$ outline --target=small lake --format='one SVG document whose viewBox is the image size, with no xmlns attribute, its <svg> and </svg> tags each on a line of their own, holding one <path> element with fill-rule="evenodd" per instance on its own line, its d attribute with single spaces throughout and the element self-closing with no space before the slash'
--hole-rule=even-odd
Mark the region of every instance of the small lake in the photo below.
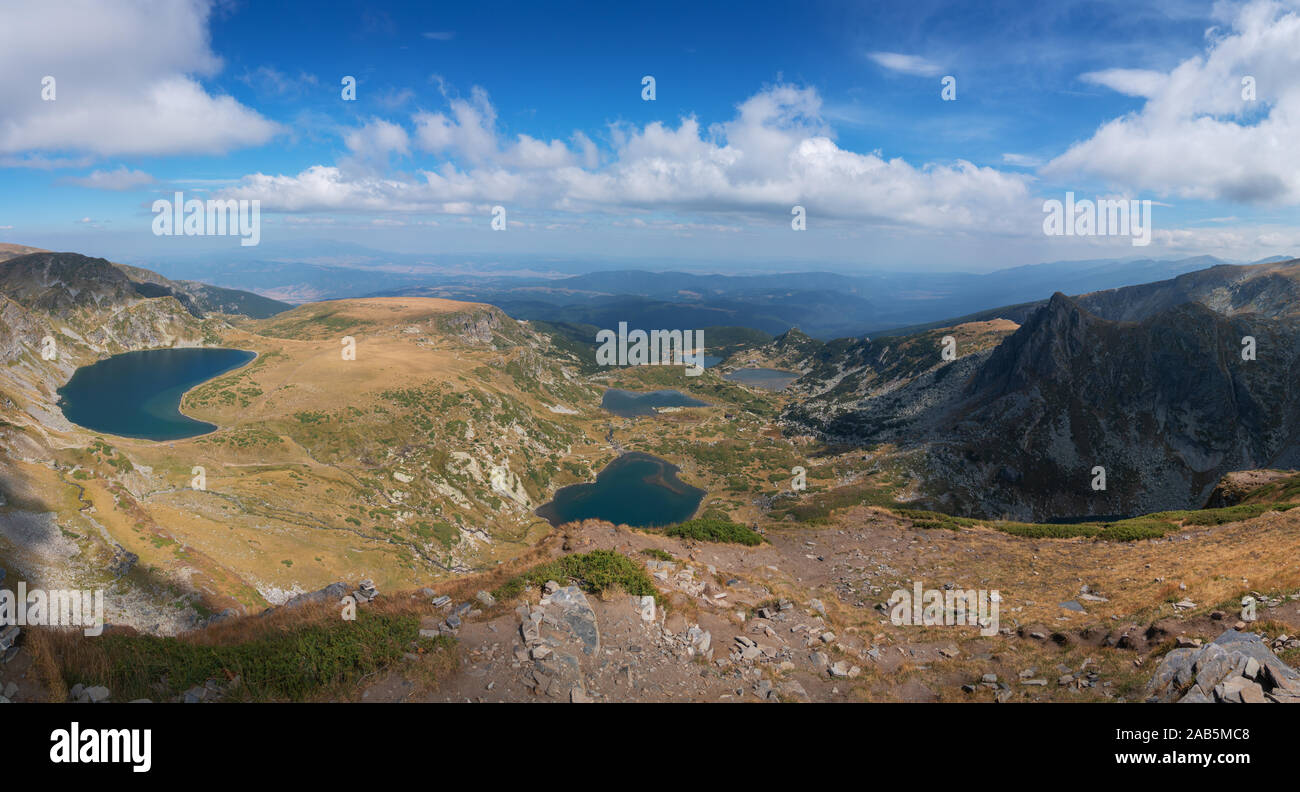
<svg viewBox="0 0 1300 792">
<path fill-rule="evenodd" d="M 587 519 L 599 519 L 635 527 L 667 526 L 690 519 L 695 513 L 706 492 L 686 484 L 677 478 L 678 468 L 662 459 L 639 452 L 630 452 L 617 458 L 598 473 L 595 482 L 568 486 L 557 491 L 552 501 L 540 507 L 535 513 L 555 526 L 569 522 Z"/>
<path fill-rule="evenodd" d="M 196 386 L 246 364 L 257 356 L 254 352 L 220 348 L 182 348 L 130 352 L 114 356 L 76 370 L 68 383 L 58 390 L 60 407 L 68 421 L 91 430 L 126 437 L 162 441 L 188 438 L 214 431 L 218 426 L 184 416 L 178 410 L 184 393 Z"/>
<path fill-rule="evenodd" d="M 704 402 L 675 390 L 661 390 L 643 393 L 616 389 L 607 389 L 602 398 L 601 407 L 609 412 L 621 417 L 633 417 L 654 415 L 656 407 L 693 407 L 710 406 Z"/>
<path fill-rule="evenodd" d="M 772 391 L 780 391 L 799 378 L 800 373 L 768 368 L 744 368 L 724 375 L 724 379 L 746 385 Z"/>
</svg>

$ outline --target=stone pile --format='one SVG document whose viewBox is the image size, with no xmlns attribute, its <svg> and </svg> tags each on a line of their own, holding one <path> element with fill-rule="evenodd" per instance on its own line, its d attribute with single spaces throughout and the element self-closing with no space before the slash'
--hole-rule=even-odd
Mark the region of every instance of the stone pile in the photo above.
<svg viewBox="0 0 1300 792">
<path fill-rule="evenodd" d="M 435 638 L 442 635 L 451 636 L 456 635 L 463 624 L 463 617 L 479 615 L 480 611 L 474 609 L 472 603 L 466 602 L 452 608 L 446 617 L 442 619 L 435 617 L 424 617 L 421 622 L 421 628 L 419 632 L 421 637 Z M 444 595 L 433 600 L 434 606 L 440 609 L 449 608 L 451 602 L 450 597 Z"/>
<path fill-rule="evenodd" d="M 521 679 L 524 685 L 540 696 L 582 704 L 591 700 L 585 686 L 581 656 L 597 658 L 600 648 L 600 635 L 596 616 L 585 595 L 577 586 L 560 587 L 555 581 L 548 581 L 543 587 L 544 595 L 535 607 L 523 603 L 515 610 L 520 619 L 519 631 L 522 643 L 515 651 L 515 658 L 524 668 Z"/>
<path fill-rule="evenodd" d="M 1277 658 L 1260 635 L 1229 629 L 1213 642 L 1197 648 L 1189 647 L 1173 649 L 1159 664 L 1145 690 L 1145 700 L 1155 702 L 1207 703 L 1300 703 L 1300 674 Z M 1275 647 L 1281 639 L 1273 641 Z"/>
<path fill-rule="evenodd" d="M 353 596 L 358 603 L 369 602 L 376 598 L 379 594 L 372 580 L 362 580 L 359 584 L 357 590 L 353 592 Z"/>
</svg>

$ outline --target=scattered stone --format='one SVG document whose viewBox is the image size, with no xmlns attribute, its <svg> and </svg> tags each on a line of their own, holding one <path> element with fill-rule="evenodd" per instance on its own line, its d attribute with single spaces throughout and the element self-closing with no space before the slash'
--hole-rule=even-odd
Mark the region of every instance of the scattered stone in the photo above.
<svg viewBox="0 0 1300 792">
<path fill-rule="evenodd" d="M 838 661 L 830 666 L 829 673 L 831 677 L 838 678 L 855 678 L 861 673 L 861 669 L 857 666 L 852 666 L 845 661 Z"/>
</svg>

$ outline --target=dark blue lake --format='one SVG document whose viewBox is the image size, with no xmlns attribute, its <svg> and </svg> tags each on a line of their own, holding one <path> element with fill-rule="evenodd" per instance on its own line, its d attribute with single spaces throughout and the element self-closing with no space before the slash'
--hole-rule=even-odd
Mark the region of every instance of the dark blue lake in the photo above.
<svg viewBox="0 0 1300 792">
<path fill-rule="evenodd" d="M 246 364 L 256 357 L 255 353 L 241 350 L 217 348 L 181 348 L 143 351 L 120 354 L 76 370 L 68 383 L 58 390 L 60 407 L 68 421 L 91 430 L 126 437 L 163 441 L 189 438 L 216 430 L 215 425 L 181 415 L 179 405 L 184 393 L 200 384 Z"/>
<path fill-rule="evenodd" d="M 677 478 L 678 467 L 654 456 L 638 452 L 630 452 L 617 458 L 598 473 L 595 482 L 568 486 L 557 491 L 553 500 L 539 508 L 536 513 L 556 526 L 569 522 L 587 519 L 599 519 L 635 527 L 667 526 L 690 519 L 694 514 L 706 492 L 686 484 Z"/>
<path fill-rule="evenodd" d="M 707 403 L 675 390 L 663 390 L 641 393 L 617 389 L 607 389 L 602 398 L 601 408 L 621 417 L 632 417 L 654 415 L 656 407 L 693 407 L 708 406 Z"/>
</svg>

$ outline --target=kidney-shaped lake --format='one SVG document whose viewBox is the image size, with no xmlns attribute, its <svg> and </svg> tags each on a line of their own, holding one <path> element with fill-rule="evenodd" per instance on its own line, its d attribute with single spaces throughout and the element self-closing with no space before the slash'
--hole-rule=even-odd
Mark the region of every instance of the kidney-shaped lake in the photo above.
<svg viewBox="0 0 1300 792">
<path fill-rule="evenodd" d="M 179 406 L 184 393 L 200 384 L 246 364 L 256 357 L 255 353 L 242 350 L 219 348 L 181 348 L 131 352 L 117 355 L 77 369 L 67 384 L 58 390 L 60 407 L 68 421 L 91 430 L 120 436 L 161 441 L 183 439 L 216 430 L 216 425 L 190 418 L 180 413 Z"/>
</svg>

